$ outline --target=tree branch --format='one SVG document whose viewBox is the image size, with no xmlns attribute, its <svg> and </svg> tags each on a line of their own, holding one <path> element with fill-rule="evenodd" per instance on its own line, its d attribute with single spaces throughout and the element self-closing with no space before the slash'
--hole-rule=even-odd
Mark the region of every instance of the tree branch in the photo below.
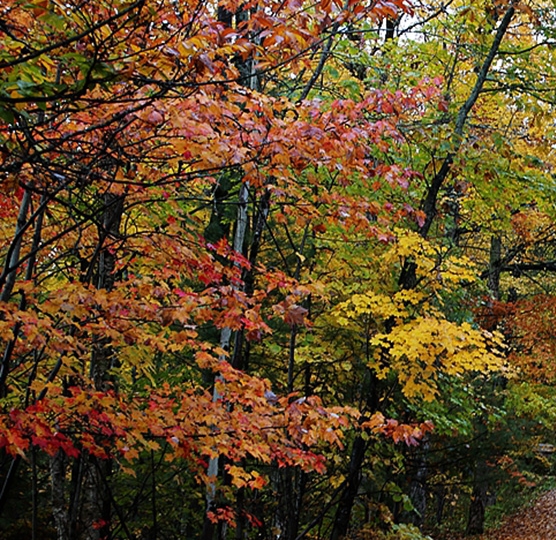
<svg viewBox="0 0 556 540">
<path fill-rule="evenodd" d="M 512 3 L 506 12 L 497 30 L 495 37 L 488 54 L 483 63 L 479 72 L 474 86 L 469 96 L 458 112 L 454 133 L 453 142 L 453 148 L 445 158 L 440 169 L 434 177 L 429 188 L 425 199 L 422 205 L 422 209 L 426 216 L 425 222 L 421 228 L 420 233 L 422 237 L 426 237 L 429 231 L 436 214 L 436 204 L 439 191 L 452 167 L 454 157 L 462 145 L 463 139 L 464 128 L 470 113 L 477 100 L 482 89 L 486 81 L 489 70 L 499 50 L 503 38 L 506 33 L 515 12 L 515 9 Z"/>
</svg>

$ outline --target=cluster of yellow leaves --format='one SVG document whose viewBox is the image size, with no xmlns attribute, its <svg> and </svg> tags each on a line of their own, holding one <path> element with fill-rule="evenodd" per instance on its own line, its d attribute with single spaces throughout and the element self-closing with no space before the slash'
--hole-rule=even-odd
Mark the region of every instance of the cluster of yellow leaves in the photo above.
<svg viewBox="0 0 556 540">
<path fill-rule="evenodd" d="M 444 288 L 445 282 L 449 282 L 449 286 L 461 283 L 477 281 L 476 265 L 468 256 L 450 254 L 448 250 L 434 245 L 414 231 L 408 230 L 396 230 L 396 240 L 382 256 L 383 265 L 384 269 L 399 268 L 407 261 L 411 261 L 416 266 L 416 277 L 427 279 L 432 289 L 439 289 Z"/>
<path fill-rule="evenodd" d="M 421 292 L 413 290 L 402 290 L 390 295 L 369 291 L 364 293 L 352 295 L 349 300 L 338 305 L 334 311 L 334 319 L 337 325 L 348 327 L 353 325 L 353 322 L 362 317 L 371 318 L 377 322 L 384 321 L 391 318 L 396 319 L 407 317 L 410 315 L 410 311 L 425 300 L 425 295 Z"/>
<path fill-rule="evenodd" d="M 375 347 L 374 362 L 369 366 L 375 369 L 379 377 L 386 377 L 391 370 L 396 371 L 404 393 L 408 397 L 422 396 L 426 400 L 432 400 L 437 392 L 435 380 L 440 371 L 451 375 L 458 375 L 468 371 L 488 371 L 500 369 L 503 365 L 501 337 L 475 328 L 468 323 L 458 324 L 448 321 L 437 313 L 437 317 L 431 316 L 422 316 L 395 327 L 389 333 L 375 334 L 370 343 Z"/>
<path fill-rule="evenodd" d="M 427 400 L 433 399 L 437 392 L 436 381 L 440 372 L 452 375 L 459 375 L 467 371 L 487 371 L 499 369 L 502 365 L 502 339 L 500 335 L 481 330 L 467 322 L 459 323 L 448 320 L 438 306 L 443 303 L 440 293 L 448 291 L 457 284 L 475 281 L 474 265 L 468 258 L 449 256 L 434 249 L 430 243 L 415 233 L 407 232 L 398 235 L 398 241 L 387 250 L 383 257 L 385 268 L 392 265 L 402 266 L 407 261 L 414 262 L 419 286 L 414 289 L 402 289 L 391 293 L 370 291 L 352 294 L 350 298 L 335 307 L 331 315 L 332 323 L 339 327 L 358 332 L 363 326 L 369 334 L 369 341 L 372 351 L 369 367 L 374 370 L 379 378 L 385 378 L 392 372 L 396 373 L 405 395 L 410 398 L 421 397 Z"/>
</svg>

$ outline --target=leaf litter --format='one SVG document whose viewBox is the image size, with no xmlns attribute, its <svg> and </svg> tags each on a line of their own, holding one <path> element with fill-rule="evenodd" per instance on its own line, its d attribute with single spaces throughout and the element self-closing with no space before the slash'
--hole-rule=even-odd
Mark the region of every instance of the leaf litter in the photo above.
<svg viewBox="0 0 556 540">
<path fill-rule="evenodd" d="M 556 540 L 556 490 L 552 490 L 539 497 L 530 507 L 525 507 L 506 519 L 499 528 L 485 533 L 481 535 L 471 536 L 465 536 L 461 535 L 457 536 L 444 537 L 444 540 L 462 540 L 466 539 L 479 540 Z"/>
</svg>

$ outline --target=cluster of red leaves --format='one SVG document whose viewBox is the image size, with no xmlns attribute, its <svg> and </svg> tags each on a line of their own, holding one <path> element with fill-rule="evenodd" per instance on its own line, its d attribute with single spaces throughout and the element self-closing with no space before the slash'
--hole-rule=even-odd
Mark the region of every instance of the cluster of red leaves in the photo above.
<svg viewBox="0 0 556 540">
<path fill-rule="evenodd" d="M 224 456 L 232 463 L 237 463 L 248 456 L 264 463 L 276 462 L 281 466 L 293 465 L 322 472 L 324 468 L 324 457 L 312 451 L 323 441 L 341 446 L 342 433 L 357 414 L 348 408 L 324 408 L 317 398 L 279 399 L 271 392 L 267 381 L 244 374 L 222 361 L 217 362 L 208 355 L 198 357 L 202 367 L 217 366 L 220 374 L 216 382 L 219 399 L 215 401 L 209 391 L 196 386 L 186 389 L 166 386 L 143 395 L 120 395 L 112 391 L 102 392 L 76 386 L 63 391 L 52 385 L 48 396 L 23 409 L 13 409 L 0 416 L 0 447 L 12 455 L 24 455 L 33 445 L 52 455 L 61 450 L 71 457 L 84 451 L 99 458 L 112 457 L 125 463 L 136 459 L 142 450 L 159 448 L 165 441 L 169 446 L 169 459 L 184 457 L 191 463 L 204 464 L 208 459 Z M 262 487 L 258 479 L 251 487 Z"/>
<path fill-rule="evenodd" d="M 423 437 L 434 429 L 433 422 L 427 421 L 417 424 L 404 424 L 394 419 L 387 419 L 380 413 L 376 413 L 368 420 L 366 420 L 359 425 L 361 429 L 380 433 L 384 436 L 391 439 L 396 443 L 402 442 L 409 446 L 416 446 Z"/>
<path fill-rule="evenodd" d="M 359 412 L 347 407 L 324 407 L 317 397 L 297 397 L 293 395 L 279 399 L 271 390 L 267 381 L 247 375 L 205 353 L 197 355 L 201 367 L 217 369 L 219 373 L 215 385 L 219 397 L 216 401 L 208 390 L 195 386 L 188 389 L 164 387 L 144 394 L 120 395 L 113 391 L 102 392 L 76 386 L 64 391 L 52 384 L 48 395 L 24 409 L 13 409 L 0 416 L 0 445 L 8 454 L 25 456 L 33 445 L 51 455 L 61 451 L 74 458 L 83 452 L 102 459 L 113 458 L 120 462 L 123 470 L 133 473 L 127 466 L 145 450 L 159 449 L 166 442 L 167 459 L 185 458 L 196 471 L 198 479 L 211 483 L 205 469 L 209 459 L 224 456 L 228 462 L 227 471 L 234 485 L 260 489 L 267 481 L 258 473 L 248 473 L 240 466 L 232 465 L 248 457 L 262 463 L 277 463 L 280 467 L 297 466 L 309 471 L 325 472 L 325 457 L 319 452 L 322 442 L 341 447 L 345 429 L 358 426 Z M 414 445 L 432 427 L 430 423 L 414 426 L 403 425 L 377 414 L 357 427 L 368 432 L 380 433 L 398 442 Z"/>
</svg>

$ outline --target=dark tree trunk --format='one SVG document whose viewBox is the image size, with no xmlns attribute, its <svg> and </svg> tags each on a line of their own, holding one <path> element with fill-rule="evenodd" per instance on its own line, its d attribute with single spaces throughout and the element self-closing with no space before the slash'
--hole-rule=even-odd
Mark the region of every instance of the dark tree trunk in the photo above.
<svg viewBox="0 0 556 540">
<path fill-rule="evenodd" d="M 361 477 L 361 470 L 365 455 L 366 447 L 366 442 L 360 435 L 354 440 L 351 457 L 349 472 L 345 488 L 340 497 L 335 515 L 333 529 L 331 535 L 331 540 L 339 540 L 345 537 L 348 531 L 352 509 L 359 489 Z"/>
<path fill-rule="evenodd" d="M 367 448 L 367 443 L 363 437 L 359 435 L 355 438 L 352 449 L 348 474 L 345 487 L 340 496 L 334 520 L 331 536 L 331 540 L 338 540 L 344 537 L 348 532 L 352 510 L 358 493 L 361 480 L 361 474 Z M 366 396 L 366 409 L 370 415 L 378 410 L 380 395 L 379 382 L 375 372 L 369 369 L 369 381 Z"/>
<path fill-rule="evenodd" d="M 67 534 L 69 539 L 98 540 L 109 537 L 111 513 L 111 503 L 107 480 L 111 472 L 111 463 L 108 459 L 100 461 L 92 458 L 85 451 L 73 462 L 69 502 L 59 495 L 65 486 L 65 458 L 56 455 L 52 460 L 51 465 L 54 519 L 59 540 L 65 540 Z M 115 270 L 116 259 L 113 248 L 108 243 L 118 239 L 124 204 L 124 198 L 107 192 L 104 196 L 102 218 L 99 224 L 99 244 L 96 257 L 91 262 L 85 280 L 95 277 L 94 285 L 99 289 L 112 290 L 116 279 Z M 91 352 L 90 378 L 95 390 L 106 390 L 110 384 L 108 373 L 115 364 L 115 357 L 108 341 L 103 336 L 98 336 Z"/>
<path fill-rule="evenodd" d="M 487 502 L 488 485 L 485 479 L 487 477 L 488 469 L 485 461 L 481 459 L 476 466 L 474 477 L 473 487 L 466 531 L 467 535 L 483 534 L 484 530 L 485 513 Z"/>
<path fill-rule="evenodd" d="M 418 453 L 416 453 L 414 461 L 414 473 L 412 477 L 409 489 L 409 496 L 414 510 L 408 517 L 407 521 L 421 528 L 424 522 L 427 506 L 427 481 L 428 471 L 427 456 L 430 444 L 426 439 L 421 445 Z"/>
<path fill-rule="evenodd" d="M 446 501 L 446 489 L 444 486 L 436 487 L 435 493 L 436 505 L 436 513 L 435 511 L 436 523 L 437 525 L 441 525 L 443 520 L 445 503 Z"/>
<path fill-rule="evenodd" d="M 487 502 L 488 485 L 487 480 L 488 467 L 484 458 L 479 457 L 475 464 L 475 469 L 473 479 L 473 487 L 466 530 L 466 534 L 471 535 L 478 534 L 482 534 L 484 530 L 485 513 Z M 500 275 L 502 255 L 502 245 L 500 236 L 492 235 L 491 240 L 487 285 L 492 299 L 496 300 L 500 298 Z"/>
<path fill-rule="evenodd" d="M 492 236 L 491 239 L 490 254 L 487 284 L 489 290 L 492 298 L 498 300 L 500 297 L 500 285 L 501 263 L 502 258 L 501 254 L 502 248 L 500 236 Z"/>
</svg>

